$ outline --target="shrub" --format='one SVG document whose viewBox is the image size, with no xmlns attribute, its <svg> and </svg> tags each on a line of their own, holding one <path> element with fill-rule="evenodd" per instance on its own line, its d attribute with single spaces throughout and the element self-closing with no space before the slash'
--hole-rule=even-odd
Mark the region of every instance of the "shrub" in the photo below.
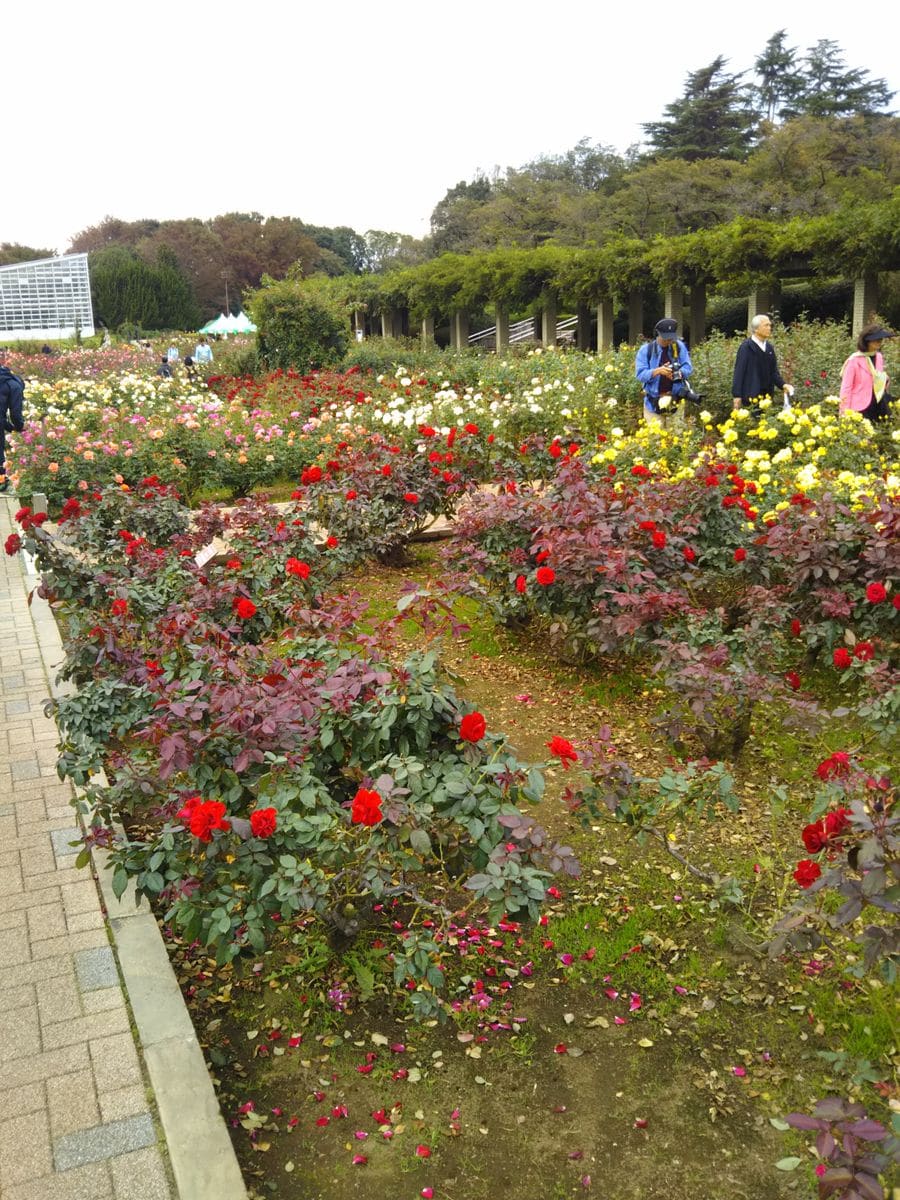
<svg viewBox="0 0 900 1200">
<path fill-rule="evenodd" d="M 265 283 L 248 301 L 249 310 L 258 329 L 258 348 L 260 359 L 268 367 L 297 368 L 304 371 L 338 365 L 345 351 L 347 334 L 344 316 L 337 306 L 326 299 L 306 294 L 296 280 Z"/>
</svg>

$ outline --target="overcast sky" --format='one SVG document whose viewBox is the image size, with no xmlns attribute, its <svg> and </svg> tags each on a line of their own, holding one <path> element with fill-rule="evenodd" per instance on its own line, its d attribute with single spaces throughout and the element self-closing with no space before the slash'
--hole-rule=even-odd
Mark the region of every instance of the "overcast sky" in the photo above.
<svg viewBox="0 0 900 1200">
<path fill-rule="evenodd" d="M 431 209 L 457 181 L 567 150 L 583 137 L 621 149 L 642 139 L 641 122 L 656 120 L 683 89 L 687 74 L 724 54 L 733 72 L 749 68 L 771 34 L 781 27 L 801 51 L 822 37 L 839 42 L 850 66 L 866 68 L 900 92 L 900 4 L 877 5 L 872 15 L 833 0 L 790 0 L 777 6 L 692 0 L 682 6 L 521 0 L 396 0 L 380 4 L 355 0 L 286 6 L 269 0 L 158 0 L 150 5 L 98 2 L 55 6 L 17 1 L 3 13 L 3 199 L 0 205 L 0 240 L 64 250 L 74 234 L 110 214 L 124 219 L 202 217 L 236 210 L 295 216 L 309 223 L 425 234 Z"/>
</svg>

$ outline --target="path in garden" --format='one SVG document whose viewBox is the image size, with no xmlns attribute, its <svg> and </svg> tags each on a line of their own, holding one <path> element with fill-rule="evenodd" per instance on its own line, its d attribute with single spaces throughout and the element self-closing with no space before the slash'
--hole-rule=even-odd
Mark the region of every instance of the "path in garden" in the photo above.
<svg viewBox="0 0 900 1200">
<path fill-rule="evenodd" d="M 0 576 L 0 1198 L 11 1200 L 168 1200 L 172 1196 L 162 1141 L 117 964 L 95 881 L 87 870 L 76 869 L 72 843 L 77 837 L 71 787 L 56 774 L 57 734 L 55 723 L 43 710 L 51 688 L 41 646 L 40 622 L 54 621 L 45 603 L 30 607 L 26 596 L 37 580 L 26 576 L 22 556 L 3 555 Z M 12 531 L 17 501 L 0 497 L 0 541 Z"/>
</svg>

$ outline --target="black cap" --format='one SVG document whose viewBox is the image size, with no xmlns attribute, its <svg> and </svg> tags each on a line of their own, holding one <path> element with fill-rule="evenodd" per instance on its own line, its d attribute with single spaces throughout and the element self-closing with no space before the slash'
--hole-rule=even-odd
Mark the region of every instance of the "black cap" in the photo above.
<svg viewBox="0 0 900 1200">
<path fill-rule="evenodd" d="M 655 327 L 655 333 L 659 336 L 666 338 L 670 338 L 676 335 L 678 328 L 678 322 L 673 318 L 667 317 L 658 321 Z"/>
<path fill-rule="evenodd" d="M 867 333 L 863 339 L 865 343 L 878 340 L 884 340 L 897 336 L 895 333 L 889 330 L 879 327 Z"/>
</svg>

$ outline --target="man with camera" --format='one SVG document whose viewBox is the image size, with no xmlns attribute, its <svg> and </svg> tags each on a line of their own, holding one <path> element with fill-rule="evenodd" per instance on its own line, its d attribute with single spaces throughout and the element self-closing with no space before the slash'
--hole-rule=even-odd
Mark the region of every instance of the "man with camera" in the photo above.
<svg viewBox="0 0 900 1200">
<path fill-rule="evenodd" d="M 677 337 L 677 320 L 668 316 L 658 321 L 654 329 L 655 339 L 644 344 L 638 351 L 635 364 L 635 374 L 643 389 L 644 417 L 649 424 L 663 424 L 665 415 L 673 411 L 681 399 L 698 403 L 702 397 L 693 391 L 687 381 L 693 370 L 689 353 L 685 343 Z"/>
</svg>

